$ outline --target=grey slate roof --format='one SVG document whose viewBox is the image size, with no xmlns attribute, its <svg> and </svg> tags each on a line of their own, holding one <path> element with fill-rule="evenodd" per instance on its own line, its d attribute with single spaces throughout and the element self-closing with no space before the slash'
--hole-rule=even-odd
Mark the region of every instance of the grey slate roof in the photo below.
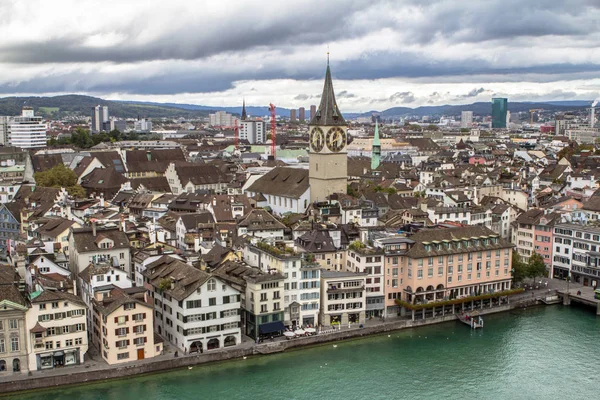
<svg viewBox="0 0 600 400">
<path fill-rule="evenodd" d="M 346 126 L 347 124 L 338 108 L 335 97 L 332 81 L 330 68 L 328 63 L 327 67 L 323 91 L 320 104 L 316 112 L 309 125 L 330 126 Z"/>
</svg>

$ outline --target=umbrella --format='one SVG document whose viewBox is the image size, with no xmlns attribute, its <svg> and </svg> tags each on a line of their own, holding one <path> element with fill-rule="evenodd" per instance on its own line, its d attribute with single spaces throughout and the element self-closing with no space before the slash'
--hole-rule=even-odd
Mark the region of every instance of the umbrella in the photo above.
<svg viewBox="0 0 600 400">
<path fill-rule="evenodd" d="M 299 329 L 294 332 L 297 335 L 304 335 L 305 333 L 305 331 L 301 329 Z"/>
<path fill-rule="evenodd" d="M 295 333 L 293 332 L 286 331 L 285 333 L 284 331 L 284 336 L 288 338 L 292 338 L 295 337 Z"/>
<path fill-rule="evenodd" d="M 310 333 L 311 333 L 311 334 L 316 332 L 316 329 L 314 328 L 307 328 L 306 327 L 305 332 Z"/>
</svg>

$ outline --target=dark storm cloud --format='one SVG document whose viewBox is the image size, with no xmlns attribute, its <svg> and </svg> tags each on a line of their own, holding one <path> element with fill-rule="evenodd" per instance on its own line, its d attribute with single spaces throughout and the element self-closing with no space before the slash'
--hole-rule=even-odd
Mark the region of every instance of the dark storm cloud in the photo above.
<svg viewBox="0 0 600 400">
<path fill-rule="evenodd" d="M 547 40 L 549 44 L 570 48 L 581 47 L 593 41 L 587 34 L 599 34 L 600 2 L 596 0 L 545 1 L 499 0 L 474 1 L 454 0 L 405 0 L 400 2 L 390 0 L 308 1 L 294 7 L 275 5 L 277 11 L 269 14 L 260 9 L 223 6 L 223 15 L 197 20 L 181 14 L 171 21 L 162 19 L 150 5 L 133 17 L 117 18 L 90 30 L 61 30 L 62 16 L 54 17 L 57 32 L 40 41 L 21 34 L 0 42 L 0 63 L 39 65 L 53 63 L 50 73 L 16 79 L 0 86 L 1 93 L 94 91 L 107 93 L 158 94 L 217 92 L 230 89 L 235 81 L 289 78 L 300 80 L 322 80 L 324 66 L 311 61 L 300 66 L 290 61 L 297 52 L 332 45 L 332 71 L 335 79 L 357 79 L 408 78 L 427 82 L 434 78 L 448 82 L 472 82 L 476 89 L 455 98 L 475 97 L 486 90 L 477 83 L 484 76 L 504 81 L 522 82 L 525 75 L 534 75 L 537 81 L 544 82 L 597 74 L 600 65 L 590 62 L 546 62 L 535 56 L 510 59 L 510 64 L 470 52 L 460 59 L 448 60 L 425 47 L 462 43 L 490 54 L 505 54 L 527 48 L 532 40 Z M 343 42 L 386 31 L 391 43 L 407 43 L 402 51 L 371 51 L 368 47 L 352 52 L 341 61 L 335 61 L 335 46 L 349 46 Z M 153 61 L 165 62 L 164 69 L 123 76 L 92 70 L 96 64 L 148 64 Z M 7 25 L 17 13 L 15 3 L 0 1 L 0 20 Z M 397 97 L 370 100 L 374 102 L 392 101 L 407 104 L 417 101 L 413 93 L 399 91 Z M 270 53 L 280 54 L 279 62 L 260 63 L 261 58 Z M 353 92 L 341 91 L 337 97 L 358 100 Z M 101 47 L 90 45 L 90 38 L 100 34 Z M 71 65 L 91 66 L 83 72 L 72 72 Z M 556 60 L 578 60 L 572 58 L 558 50 Z M 164 5 L 165 14 L 175 14 L 176 6 Z M 315 97 L 299 93 L 294 99 L 303 101 Z M 220 59 L 242 60 L 239 65 L 229 65 Z M 149 32 L 157 32 L 155 39 L 140 40 Z M 113 42 L 101 38 L 106 34 L 122 39 Z M 212 70 L 194 66 L 193 62 L 216 67 Z M 148 23 L 148 15 L 158 18 L 158 23 Z M 424 50 L 412 50 L 412 45 L 421 45 Z M 434 101 L 442 95 L 431 96 L 428 101 Z M 176 71 L 169 67 L 175 64 L 180 66 Z M 22 14 L 21 20 L 30 23 Z"/>
<path fill-rule="evenodd" d="M 347 92 L 349 91 L 344 90 L 336 94 L 336 97 L 341 98 L 355 98 L 356 96 L 357 95 Z"/>
</svg>

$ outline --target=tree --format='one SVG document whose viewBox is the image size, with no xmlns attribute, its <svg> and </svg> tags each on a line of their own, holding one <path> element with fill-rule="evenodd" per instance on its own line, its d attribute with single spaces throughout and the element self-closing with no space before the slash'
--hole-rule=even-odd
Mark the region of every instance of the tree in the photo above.
<svg viewBox="0 0 600 400">
<path fill-rule="evenodd" d="M 521 261 L 520 255 L 515 251 L 513 250 L 511 264 L 512 262 L 512 273 L 513 283 L 517 283 L 522 281 L 528 276 L 527 265 Z"/>
<path fill-rule="evenodd" d="M 534 252 L 529 259 L 529 262 L 527 266 L 528 277 L 532 278 L 535 281 L 537 277 L 542 277 L 547 275 L 546 265 L 545 265 L 543 257 L 539 253 Z"/>
<path fill-rule="evenodd" d="M 438 126 L 434 124 L 429 124 L 431 125 L 428 125 L 425 129 L 429 131 L 439 131 L 439 127 Z"/>
<path fill-rule="evenodd" d="M 60 164 L 46 171 L 34 173 L 34 178 L 38 186 L 45 187 L 65 188 L 71 196 L 78 198 L 84 198 L 86 194 L 84 188 L 77 184 L 78 178 L 74 171 L 68 168 L 64 164 Z"/>
</svg>

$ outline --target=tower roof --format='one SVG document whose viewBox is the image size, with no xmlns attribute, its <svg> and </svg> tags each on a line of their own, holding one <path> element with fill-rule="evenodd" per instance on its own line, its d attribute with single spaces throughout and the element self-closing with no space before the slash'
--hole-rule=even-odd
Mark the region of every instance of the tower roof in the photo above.
<svg viewBox="0 0 600 400">
<path fill-rule="evenodd" d="M 245 99 L 243 99 L 243 104 L 241 116 L 241 120 L 246 120 L 247 118 L 246 108 L 245 105 Z"/>
<path fill-rule="evenodd" d="M 309 125 L 332 126 L 345 126 L 347 125 L 337 105 L 334 92 L 329 64 L 327 66 L 324 86 L 319 107 L 313 118 L 311 120 Z"/>
<path fill-rule="evenodd" d="M 380 146 L 380 138 L 379 136 L 378 123 L 376 119 L 376 124 L 375 128 L 373 144 L 375 146 Z"/>
</svg>

